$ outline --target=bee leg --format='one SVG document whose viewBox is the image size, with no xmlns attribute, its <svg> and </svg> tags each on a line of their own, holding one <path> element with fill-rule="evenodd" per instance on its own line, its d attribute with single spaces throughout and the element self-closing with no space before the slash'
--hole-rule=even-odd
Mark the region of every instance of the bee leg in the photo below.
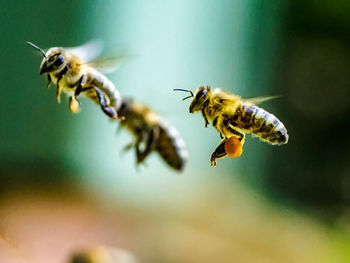
<svg viewBox="0 0 350 263">
<path fill-rule="evenodd" d="M 78 113 L 79 111 L 79 101 L 73 96 L 69 98 L 69 107 L 71 112 L 74 113 Z"/>
<path fill-rule="evenodd" d="M 66 65 L 64 69 L 60 71 L 58 77 L 57 76 L 57 81 L 56 96 L 57 102 L 60 103 L 61 101 L 61 100 L 60 96 L 63 88 L 59 85 L 59 83 L 68 70 L 68 65 Z"/>
<path fill-rule="evenodd" d="M 226 127 L 231 133 L 235 135 L 235 137 L 236 137 L 240 140 L 238 141 L 242 141 L 244 139 L 245 135 L 242 133 L 238 131 L 237 130 L 230 127 Z"/>
<path fill-rule="evenodd" d="M 98 88 L 94 87 L 94 89 L 98 98 L 99 102 L 100 106 L 101 104 L 101 109 L 103 110 L 106 115 L 113 119 L 118 119 L 118 116 L 116 110 L 108 105 L 108 103 L 103 93 Z"/>
<path fill-rule="evenodd" d="M 142 152 L 138 146 L 136 149 L 136 160 L 137 164 L 141 164 L 143 161 L 144 163 L 144 161 L 149 153 L 150 152 L 146 149 Z"/>
<path fill-rule="evenodd" d="M 238 138 L 241 142 L 243 140 L 245 136 L 243 132 L 238 131 L 234 124 L 230 123 L 230 120 L 227 118 L 226 118 L 222 121 L 222 125 L 221 130 L 226 130 L 230 133 L 234 134 L 234 136 Z"/>
<path fill-rule="evenodd" d="M 142 139 L 140 135 L 136 140 L 137 141 L 134 141 L 130 143 L 123 147 L 123 148 L 121 152 L 121 154 L 122 154 L 127 151 L 132 150 L 130 149 L 135 148 L 136 158 L 137 158 L 136 161 L 136 168 L 138 171 L 138 164 L 140 164 L 139 159 L 138 161 L 138 157 L 140 153 L 140 144 Z"/>
<path fill-rule="evenodd" d="M 210 160 L 211 166 L 216 166 L 216 159 L 225 157 L 227 154 L 225 150 L 225 143 L 227 139 L 225 137 L 224 141 L 223 139 L 212 154 Z"/>
<path fill-rule="evenodd" d="M 142 152 L 139 151 L 137 157 L 137 162 L 139 163 L 143 162 L 150 153 L 156 148 L 158 140 L 159 134 L 159 127 L 157 126 L 153 126 L 149 133 L 147 134 L 146 144 L 145 150 Z"/>
<path fill-rule="evenodd" d="M 137 163 L 142 163 L 151 152 L 155 149 L 159 134 L 159 130 L 157 126 L 153 126 L 149 133 L 145 133 L 144 138 L 145 143 L 146 141 L 146 145 L 144 151 L 141 152 L 139 149 L 137 152 Z"/>
<path fill-rule="evenodd" d="M 77 100 L 77 96 L 79 96 L 79 95 L 82 91 L 82 84 L 84 77 L 84 75 L 82 75 L 78 81 L 77 84 L 78 82 L 77 89 L 76 87 L 74 94 L 74 96 Z"/>
<path fill-rule="evenodd" d="M 135 141 L 133 141 L 124 146 L 120 152 L 120 156 L 122 156 L 128 151 L 135 147 L 136 147 L 136 145 Z"/>
<path fill-rule="evenodd" d="M 215 117 L 212 124 L 213 124 L 213 128 L 214 127 L 217 129 L 218 122 L 219 118 L 219 116 Z M 222 139 L 224 138 L 224 137 L 222 133 L 220 132 L 219 132 L 221 140 Z"/>
<path fill-rule="evenodd" d="M 122 152 L 126 152 L 130 150 L 132 149 L 130 148 L 132 148 L 136 145 L 134 144 L 136 143 L 132 142 L 123 147 Z"/>
<path fill-rule="evenodd" d="M 205 128 L 207 128 L 209 123 L 205 114 L 204 109 L 202 109 L 202 113 L 203 117 L 205 120 Z"/>
<path fill-rule="evenodd" d="M 77 95 L 78 97 L 83 90 L 82 85 L 82 84 L 84 77 L 84 75 L 82 75 L 78 81 L 77 84 L 77 88 L 75 90 L 74 95 L 70 98 L 70 102 L 69 104 L 71 112 L 76 113 L 80 110 L 79 109 L 80 102 L 77 97 Z"/>
<path fill-rule="evenodd" d="M 60 77 L 57 81 L 56 95 L 57 103 L 59 104 L 61 103 L 61 99 L 60 94 L 61 96 L 62 90 L 63 88 L 59 85 L 59 81 L 62 79 Z"/>
<path fill-rule="evenodd" d="M 47 79 L 48 81 L 46 87 L 49 88 L 51 83 L 51 78 L 49 74 L 47 74 Z"/>
<path fill-rule="evenodd" d="M 136 166 L 137 166 L 144 161 L 145 157 L 143 158 L 141 158 L 141 154 L 140 145 L 142 141 L 142 134 L 137 140 L 135 144 L 136 161 Z"/>
</svg>

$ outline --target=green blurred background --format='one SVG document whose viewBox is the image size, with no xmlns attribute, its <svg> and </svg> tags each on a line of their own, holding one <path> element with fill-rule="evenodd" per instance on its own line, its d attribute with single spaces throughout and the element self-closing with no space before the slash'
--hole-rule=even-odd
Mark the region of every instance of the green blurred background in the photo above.
<svg viewBox="0 0 350 263">
<path fill-rule="evenodd" d="M 97 220 L 113 221 L 107 229 L 101 226 L 101 231 L 117 233 L 110 236 L 84 242 L 70 237 L 71 246 L 60 250 L 59 263 L 75 246 L 95 243 L 116 245 L 129 249 L 144 262 L 282 262 L 349 262 L 349 256 L 350 125 L 347 120 L 350 110 L 350 2 L 345 0 L 327 1 L 267 1 L 262 0 L 192 1 L 111 1 L 2 1 L 0 14 L 1 52 L 1 93 L 0 164 L 2 201 L 0 229 L 5 239 L 15 240 L 20 250 L 28 245 L 28 239 L 21 241 L 21 222 L 25 225 L 25 214 L 18 214 L 18 225 L 10 224 L 17 218 L 8 218 L 7 208 L 26 212 L 26 207 L 41 207 L 42 200 L 56 200 L 33 214 L 33 224 L 40 222 L 59 204 L 64 216 L 71 203 L 83 204 L 92 211 L 98 207 Z M 132 138 L 126 131 L 116 134 L 117 124 L 108 120 L 97 106 L 85 99 L 78 115 L 70 114 L 66 98 L 59 106 L 56 102 L 54 88 L 45 90 L 46 79 L 38 74 L 41 57 L 24 43 L 30 40 L 43 48 L 79 45 L 93 38 L 104 39 L 107 50 L 126 49 L 132 56 L 118 72 L 109 76 L 122 95 L 149 105 L 178 129 L 188 146 L 189 158 L 185 171 L 180 175 L 168 168 L 156 154 L 152 154 L 145 165 L 136 170 L 133 151 L 121 156 L 120 151 Z M 189 101 L 181 102 L 182 94 L 174 93 L 173 88 L 194 89 L 204 84 L 219 87 L 243 97 L 281 95 L 279 99 L 266 102 L 261 106 L 281 119 L 289 131 L 290 141 L 286 146 L 273 147 L 249 136 L 245 144 L 243 155 L 236 159 L 227 158 L 219 160 L 216 168 L 209 167 L 209 156 L 221 139 L 212 127 L 205 129 L 202 116 L 188 114 Z M 33 260 L 7 253 L 12 245 L 3 245 L 3 256 L 16 262 L 45 261 L 48 254 L 36 252 Z M 37 230 L 31 240 L 48 246 L 41 250 L 36 247 L 27 250 L 47 251 L 49 247 Z M 75 224 L 63 216 L 62 229 Z M 200 236 L 196 231 L 198 224 L 202 227 Z M 112 216 L 105 211 L 114 211 Z"/>
</svg>

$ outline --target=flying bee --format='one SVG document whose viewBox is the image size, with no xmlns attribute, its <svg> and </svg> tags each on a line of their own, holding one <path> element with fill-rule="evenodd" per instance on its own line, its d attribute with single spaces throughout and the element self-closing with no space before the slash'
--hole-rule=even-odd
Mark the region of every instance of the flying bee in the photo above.
<svg viewBox="0 0 350 263">
<path fill-rule="evenodd" d="M 43 57 L 40 67 L 40 74 L 46 73 L 48 78 L 47 88 L 52 81 L 56 86 L 56 92 L 57 102 L 60 103 L 60 96 L 62 91 L 68 95 L 70 100 L 69 105 L 71 112 L 76 113 L 79 111 L 79 104 L 78 95 L 83 94 L 101 106 L 101 108 L 106 115 L 113 119 L 118 119 L 117 111 L 121 104 L 121 97 L 114 85 L 108 78 L 94 67 L 97 63 L 92 60 L 102 52 L 101 42 L 91 41 L 81 46 L 72 48 L 53 47 L 45 51 L 31 42 L 26 42 L 31 46 L 42 53 Z"/>
<path fill-rule="evenodd" d="M 176 129 L 164 120 L 160 118 L 157 114 L 144 104 L 136 103 L 130 99 L 123 99 L 121 106 L 118 111 L 118 115 L 123 118 L 120 123 L 121 127 L 125 128 L 133 135 L 135 140 L 124 148 L 124 150 L 128 150 L 134 147 L 136 152 L 136 158 L 137 164 L 143 163 L 147 157 L 152 151 L 156 151 L 167 164 L 176 170 L 181 171 L 184 167 L 188 154 L 186 150 L 185 142 L 182 139 Z"/>
<path fill-rule="evenodd" d="M 95 246 L 90 248 L 75 252 L 72 254 L 68 262 L 71 263 L 137 263 L 138 261 L 134 255 L 128 251 L 120 248 L 107 246 Z"/>
<path fill-rule="evenodd" d="M 210 121 L 219 133 L 222 140 L 210 157 L 211 166 L 216 166 L 216 159 L 226 157 L 230 151 L 234 153 L 231 157 L 236 157 L 240 155 L 241 151 L 240 152 L 235 149 L 230 149 L 230 147 L 242 147 L 245 139 L 245 133 L 250 133 L 258 137 L 264 141 L 274 145 L 280 145 L 288 143 L 288 136 L 287 131 L 282 122 L 277 119 L 274 115 L 255 105 L 256 104 L 267 100 L 273 97 L 261 97 L 249 99 L 243 99 L 236 95 L 230 94 L 219 89 L 212 90 L 209 86 L 201 86 L 196 91 L 194 95 L 191 90 L 173 89 L 177 90 L 189 92 L 191 95 L 183 99 L 193 98 L 189 108 L 189 113 L 201 112 L 205 122 L 205 127 L 207 127 Z M 233 139 L 237 139 L 240 143 L 235 143 Z"/>
</svg>

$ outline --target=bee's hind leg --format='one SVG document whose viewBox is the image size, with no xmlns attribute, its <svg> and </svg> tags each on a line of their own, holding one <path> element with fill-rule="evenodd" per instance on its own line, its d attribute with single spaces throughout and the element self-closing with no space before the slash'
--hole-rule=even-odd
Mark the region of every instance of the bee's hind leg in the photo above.
<svg viewBox="0 0 350 263">
<path fill-rule="evenodd" d="M 153 128 L 148 131 L 150 132 L 146 132 L 141 136 L 143 136 L 142 141 L 146 142 L 145 143 L 145 148 L 142 152 L 139 148 L 139 147 L 136 148 L 136 152 L 137 162 L 138 164 L 144 162 L 144 161 L 151 152 L 155 149 L 157 141 L 158 141 L 159 131 L 158 127 L 154 126 Z"/>
<path fill-rule="evenodd" d="M 77 96 L 79 96 L 83 89 L 82 87 L 84 80 L 84 75 L 82 75 L 78 81 L 77 84 L 77 88 L 76 88 L 73 96 L 77 101 Z"/>
<path fill-rule="evenodd" d="M 227 139 L 226 137 L 224 140 L 223 139 L 212 154 L 210 160 L 211 166 L 216 166 L 216 159 L 220 158 L 224 158 L 227 154 L 225 150 L 225 143 Z"/>
<path fill-rule="evenodd" d="M 103 110 L 106 115 L 113 119 L 118 119 L 118 115 L 115 109 L 114 108 L 109 106 L 108 103 L 108 102 L 101 90 L 95 87 L 94 88 L 94 89 L 98 98 L 99 102 L 100 106 L 101 104 L 101 109 Z"/>
<path fill-rule="evenodd" d="M 234 124 L 231 122 L 229 118 L 225 118 L 222 122 L 221 130 L 226 130 L 230 133 L 232 134 L 236 137 L 241 141 L 243 141 L 245 137 L 244 133 L 238 131 Z M 226 134 L 225 132 L 224 134 Z"/>
</svg>

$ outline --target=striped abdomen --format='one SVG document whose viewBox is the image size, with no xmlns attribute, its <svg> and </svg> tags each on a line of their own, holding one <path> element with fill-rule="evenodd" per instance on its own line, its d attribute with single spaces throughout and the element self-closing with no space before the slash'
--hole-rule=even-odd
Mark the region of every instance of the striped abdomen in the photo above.
<svg viewBox="0 0 350 263">
<path fill-rule="evenodd" d="M 88 84 L 87 85 L 91 84 L 90 85 L 99 89 L 105 94 L 109 101 L 109 106 L 110 106 L 117 110 L 120 108 L 121 104 L 121 97 L 119 91 L 116 89 L 114 84 L 103 74 L 95 69 L 89 68 L 86 73 L 87 75 L 88 81 L 87 79 Z"/>
<path fill-rule="evenodd" d="M 268 142 L 272 144 L 286 144 L 288 141 L 288 136 L 287 131 L 285 127 L 282 122 L 277 119 L 274 115 L 269 113 L 263 109 L 251 104 L 241 104 L 237 109 L 233 117 L 233 123 L 238 127 L 243 130 L 251 133 Z"/>
<path fill-rule="evenodd" d="M 156 147 L 156 151 L 159 153 L 162 158 L 168 165 L 177 170 L 182 170 L 186 162 L 188 156 L 188 152 L 187 152 L 185 143 L 176 129 L 172 126 L 164 121 L 160 121 L 159 126 L 159 135 Z"/>
</svg>

